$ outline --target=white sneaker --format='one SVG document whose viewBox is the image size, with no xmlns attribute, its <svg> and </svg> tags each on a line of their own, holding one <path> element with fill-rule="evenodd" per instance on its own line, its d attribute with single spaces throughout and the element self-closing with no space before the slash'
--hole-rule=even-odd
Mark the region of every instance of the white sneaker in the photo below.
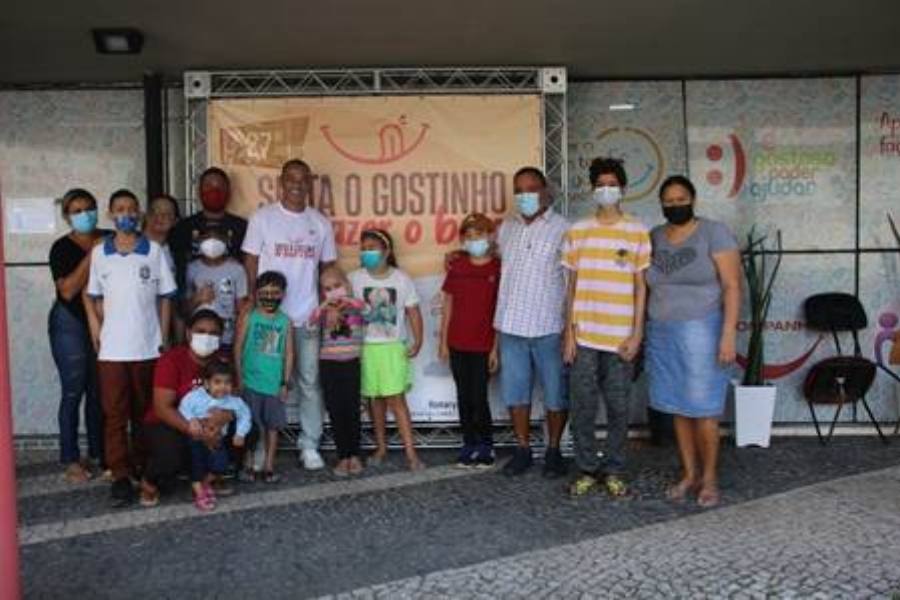
<svg viewBox="0 0 900 600">
<path fill-rule="evenodd" d="M 314 449 L 302 449 L 301 458 L 303 465 L 306 470 L 318 470 L 323 469 L 325 465 L 324 461 L 318 451 Z"/>
</svg>

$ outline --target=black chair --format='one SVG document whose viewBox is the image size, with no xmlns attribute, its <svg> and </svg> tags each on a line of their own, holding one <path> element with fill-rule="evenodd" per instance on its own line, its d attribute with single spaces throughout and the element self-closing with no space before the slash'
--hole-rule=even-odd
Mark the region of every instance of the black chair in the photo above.
<svg viewBox="0 0 900 600">
<path fill-rule="evenodd" d="M 824 293 L 809 297 L 803 304 L 807 328 L 816 331 L 831 332 L 837 356 L 825 359 L 812 366 L 804 383 L 804 395 L 807 401 L 819 441 L 825 445 L 832 437 L 843 406 L 848 403 L 852 405 L 854 422 L 856 418 L 857 401 L 861 403 L 873 424 L 882 442 L 888 442 L 865 397 L 873 382 L 879 365 L 863 356 L 859 339 L 859 331 L 867 328 L 868 322 L 864 308 L 856 296 L 844 293 Z M 823 437 L 814 404 L 833 404 L 837 405 L 827 436 Z M 853 344 L 853 355 L 844 355 L 839 333 L 851 333 Z"/>
</svg>

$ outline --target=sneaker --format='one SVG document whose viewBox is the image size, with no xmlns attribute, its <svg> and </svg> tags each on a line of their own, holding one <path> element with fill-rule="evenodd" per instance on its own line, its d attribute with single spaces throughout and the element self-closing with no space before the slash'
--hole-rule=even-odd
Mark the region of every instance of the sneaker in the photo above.
<svg viewBox="0 0 900 600">
<path fill-rule="evenodd" d="M 495 459 L 492 442 L 484 442 L 479 445 L 474 459 L 476 468 L 491 468 L 495 463 Z"/>
<path fill-rule="evenodd" d="M 323 469 L 325 465 L 324 461 L 319 453 L 316 449 L 304 449 L 301 453 L 301 458 L 303 466 L 306 470 L 319 470 Z"/>
<path fill-rule="evenodd" d="M 565 460 L 560 452 L 559 448 L 548 447 L 544 457 L 544 462 L 542 470 L 542 474 L 545 478 L 552 479 L 563 477 L 567 474 L 568 469 Z"/>
<path fill-rule="evenodd" d="M 504 475 L 511 476 L 517 476 L 522 474 L 530 468 L 532 464 L 532 456 L 530 447 L 525 448 L 517 447 L 511 459 L 504 465 L 503 470 Z"/>
<path fill-rule="evenodd" d="M 111 503 L 113 508 L 122 508 L 131 505 L 135 500 L 135 492 L 129 477 L 124 477 L 114 481 L 111 487 Z"/>
<path fill-rule="evenodd" d="M 598 490 L 600 486 L 599 479 L 594 475 L 587 473 L 583 473 L 571 482 L 568 488 L 569 495 L 573 497 L 579 497 L 587 495 Z"/>
<path fill-rule="evenodd" d="M 474 466 L 475 462 L 475 449 L 473 445 L 465 444 L 460 450 L 455 465 L 460 468 L 468 468 Z"/>
<path fill-rule="evenodd" d="M 604 483 L 607 493 L 613 497 L 622 497 L 628 494 L 628 488 L 627 484 L 620 476 L 614 475 L 607 475 L 605 478 Z"/>
</svg>

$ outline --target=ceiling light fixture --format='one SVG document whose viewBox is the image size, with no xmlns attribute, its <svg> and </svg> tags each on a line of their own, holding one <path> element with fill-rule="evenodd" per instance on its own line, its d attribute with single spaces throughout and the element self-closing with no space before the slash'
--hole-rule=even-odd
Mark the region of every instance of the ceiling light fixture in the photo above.
<svg viewBox="0 0 900 600">
<path fill-rule="evenodd" d="M 94 28 L 92 32 L 96 50 L 99 54 L 139 54 L 143 45 L 143 35 L 139 30 L 132 28 Z"/>
<path fill-rule="evenodd" d="M 609 111 L 628 111 L 635 110 L 638 106 L 634 103 L 618 103 L 609 105 Z"/>
</svg>

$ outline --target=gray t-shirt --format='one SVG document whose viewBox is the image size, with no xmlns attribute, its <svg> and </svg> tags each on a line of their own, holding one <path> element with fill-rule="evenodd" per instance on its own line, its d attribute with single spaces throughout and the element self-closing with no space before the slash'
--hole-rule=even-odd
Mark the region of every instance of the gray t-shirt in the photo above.
<svg viewBox="0 0 900 600">
<path fill-rule="evenodd" d="M 248 292 L 246 273 L 242 265 L 232 258 L 228 258 L 224 263 L 214 266 L 209 266 L 200 259 L 193 260 L 189 263 L 186 273 L 186 292 L 190 297 L 206 284 L 212 284 L 215 294 L 215 299 L 212 304 L 202 306 L 213 310 L 224 320 L 224 329 L 222 337 L 222 345 L 229 345 L 233 344 L 237 301 L 246 297 Z"/>
<path fill-rule="evenodd" d="M 693 320 L 703 318 L 713 311 L 722 311 L 721 286 L 712 256 L 717 253 L 738 248 L 736 238 L 725 224 L 699 217 L 697 228 L 691 236 L 676 246 L 669 242 L 664 233 L 664 226 L 658 226 L 651 231 L 652 249 L 652 263 L 647 272 L 647 281 L 649 289 L 648 313 L 651 320 Z"/>
</svg>

